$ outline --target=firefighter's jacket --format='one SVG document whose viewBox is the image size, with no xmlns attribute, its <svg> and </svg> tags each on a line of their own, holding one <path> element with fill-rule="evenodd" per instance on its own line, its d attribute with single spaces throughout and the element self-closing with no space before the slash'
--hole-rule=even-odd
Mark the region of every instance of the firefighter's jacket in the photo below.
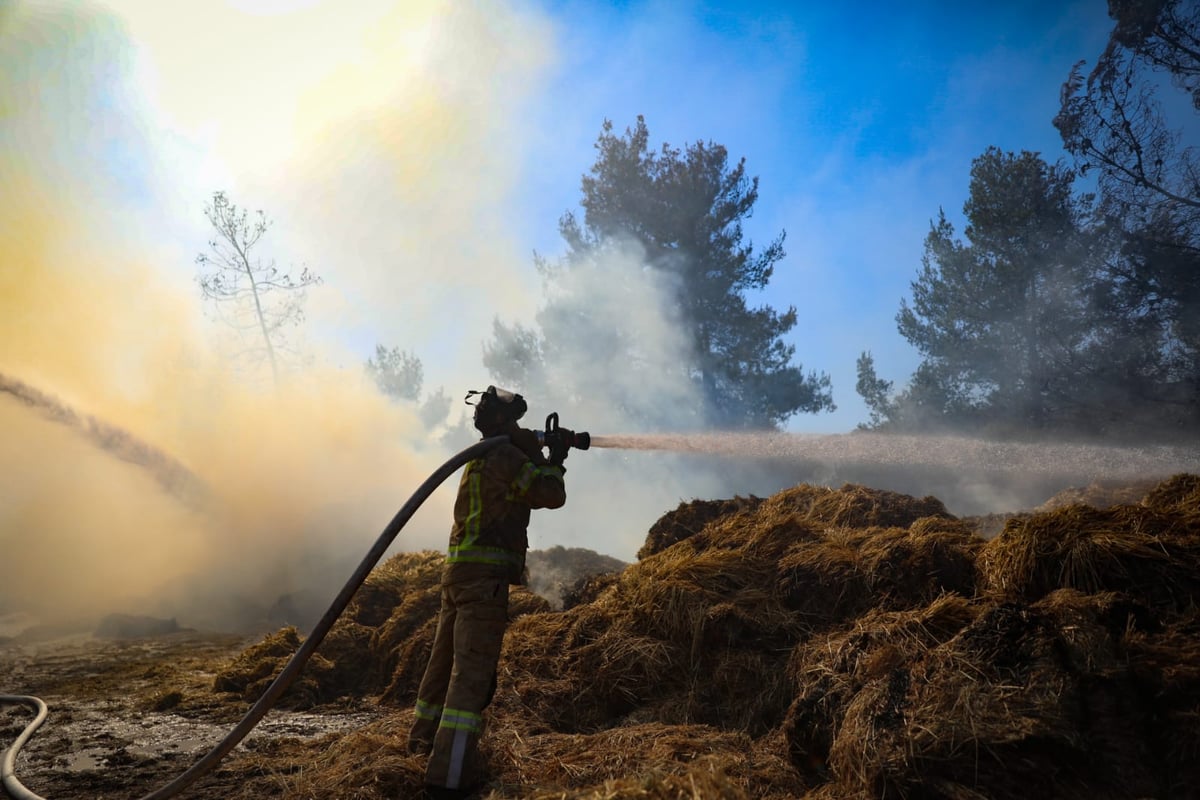
<svg viewBox="0 0 1200 800">
<path fill-rule="evenodd" d="M 531 508 L 559 508 L 565 503 L 564 468 L 547 462 L 537 444 L 536 435 L 531 431 L 514 427 L 510 442 L 499 445 L 466 465 L 461 480 L 454 510 L 454 517 L 443 579 L 443 583 L 453 583 L 501 573 L 507 575 L 509 583 L 522 583 L 528 542 L 527 533 Z"/>
</svg>

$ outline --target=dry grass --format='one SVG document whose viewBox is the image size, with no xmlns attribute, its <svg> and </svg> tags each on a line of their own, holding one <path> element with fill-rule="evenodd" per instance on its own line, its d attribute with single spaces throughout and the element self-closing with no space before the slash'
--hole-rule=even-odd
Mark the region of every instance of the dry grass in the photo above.
<svg viewBox="0 0 1200 800">
<path fill-rule="evenodd" d="M 1188 613 L 1160 627 L 1142 626 L 1131 628 L 1124 640 L 1130 672 L 1140 691 L 1151 698 L 1149 709 L 1154 723 L 1147 728 L 1147 743 L 1163 774 L 1163 796 L 1186 797 L 1200 785 L 1200 611 L 1193 607 Z"/>
<path fill-rule="evenodd" d="M 1187 609 L 1200 591 L 1200 515 L 1191 518 L 1172 507 L 1157 505 L 1120 505 L 1102 509 L 1080 506 L 1069 506 L 1010 522 L 1003 532 L 984 546 L 980 555 L 980 569 L 987 592 L 1003 600 L 1033 601 L 1058 588 L 1073 588 L 1085 592 L 1122 591 L 1162 611 Z"/>
<path fill-rule="evenodd" d="M 796 670 L 799 692 L 785 725 L 793 761 L 810 780 L 828 780 L 846 796 L 904 796 L 931 790 L 950 797 L 1021 797 L 1035 778 L 1052 797 L 1115 797 L 1160 796 L 1165 769 L 1147 735 L 1159 710 L 1124 660 L 1132 609 L 1127 599 L 1113 594 L 1088 595 L 1062 589 L 1027 607 L 946 597 L 921 612 L 869 613 L 853 628 L 810 643 L 798 653 Z M 1172 770 L 1188 769 L 1181 753 L 1172 760 Z M 1189 678 L 1193 693 L 1200 684 Z"/>
<path fill-rule="evenodd" d="M 491 798 L 933 798 L 1107 798 L 1187 796 L 1200 782 L 1200 625 L 1195 602 L 1200 580 L 1200 478 L 1179 475 L 1147 493 L 1142 502 L 1099 509 L 1078 504 L 1012 518 L 1001 535 L 987 542 L 933 498 L 919 499 L 850 485 L 838 490 L 800 485 L 767 499 L 685 504 L 660 521 L 638 564 L 584 586 L 563 612 L 531 604 L 519 608 L 506 636 L 497 693 L 483 745 L 492 771 L 483 796 Z M 391 720 L 313 748 L 302 771 L 285 760 L 259 771 L 278 775 L 283 797 L 406 797 L 418 788 L 422 761 L 402 752 L 411 712 L 400 709 Z M 423 670 L 436 609 L 436 577 L 419 557 L 389 570 L 372 590 L 393 605 L 387 616 L 359 607 L 354 625 L 379 617 L 367 653 L 384 677 L 373 691 L 386 702 L 407 703 Z M 356 628 L 345 628 L 343 653 L 329 659 L 334 676 L 362 642 Z"/>
<path fill-rule="evenodd" d="M 1200 475 L 1179 474 L 1159 484 L 1146 495 L 1142 502 L 1146 506 L 1166 511 L 1175 510 L 1194 522 L 1200 514 Z"/>
<path fill-rule="evenodd" d="M 262 695 L 273 680 L 282 670 L 294 652 L 300 648 L 301 640 L 296 628 L 288 627 L 267 636 L 248 648 L 215 676 L 212 687 L 215 692 L 235 694 L 251 703 Z M 320 680 L 333 670 L 334 665 L 322 654 L 316 653 L 311 658 L 306 667 L 276 703 L 280 708 L 301 709 L 310 708 L 318 704 L 321 698 Z"/>
<path fill-rule="evenodd" d="M 753 510 L 762 502 L 760 498 L 751 496 L 747 498 L 738 497 L 728 500 L 680 502 L 677 508 L 665 514 L 650 527 L 644 544 L 635 556 L 640 560 L 656 553 L 699 532 L 710 522 L 740 510 Z"/>
<path fill-rule="evenodd" d="M 581 605 L 593 602 L 606 590 L 619 580 L 619 572 L 611 572 L 585 576 L 576 581 L 573 585 L 565 589 L 562 598 L 562 611 Z"/>
<path fill-rule="evenodd" d="M 435 551 L 398 554 L 373 570 L 301 674 L 280 700 L 281 707 L 299 709 L 335 702 L 348 696 L 379 695 L 384 702 L 403 705 L 413 702 L 434 636 L 440 601 L 440 578 L 444 555 Z M 269 635 L 240 655 L 235 661 L 221 669 L 214 681 L 214 691 L 238 694 L 248 700 L 257 699 L 300 645 L 300 633 L 292 626 Z M 510 600 L 510 618 L 549 611 L 551 603 L 521 587 L 514 587 Z"/>
<path fill-rule="evenodd" d="M 1033 510 L 1037 512 L 1046 512 L 1073 505 L 1084 505 L 1099 509 L 1103 509 L 1115 505 L 1138 503 L 1158 484 L 1154 481 L 1143 481 L 1127 482 L 1106 480 L 1093 482 L 1084 487 L 1072 487 L 1062 490 Z"/>
<path fill-rule="evenodd" d="M 341 800 L 381 800 L 398 797 L 419 797 L 424 777 L 424 759 L 406 753 L 407 731 L 411 719 L 398 715 L 348 733 L 326 737 L 315 742 L 286 741 L 275 747 L 240 758 L 229 765 L 256 777 L 242 791 L 230 795 L 228 800 L 250 800 L 269 796 L 291 800 L 312 800 L 316 798 L 337 798 Z"/>
<path fill-rule="evenodd" d="M 506 726 L 486 736 L 483 751 L 491 770 L 477 796 L 491 800 L 511 798 L 723 798 L 777 800 L 798 796 L 795 773 L 782 755 L 780 743 L 695 725 L 668 726 L 651 724 L 626 726 L 590 735 L 523 735 Z M 420 796 L 424 773 L 424 757 L 409 755 L 403 747 L 412 713 L 399 712 L 390 718 L 370 724 L 356 731 L 311 742 L 282 741 L 240 757 L 228 767 L 246 778 L 243 788 L 228 795 L 231 800 L 245 800 L 267 796 L 295 800 L 326 797 L 362 800 Z"/>
<path fill-rule="evenodd" d="M 804 519 L 832 527 L 908 527 L 922 517 L 952 518 L 941 501 L 934 497 L 916 498 L 890 491 L 874 489 L 850 483 L 837 490 L 804 484 L 783 491 L 771 498 L 770 502 L 782 507 L 789 507 Z"/>
</svg>

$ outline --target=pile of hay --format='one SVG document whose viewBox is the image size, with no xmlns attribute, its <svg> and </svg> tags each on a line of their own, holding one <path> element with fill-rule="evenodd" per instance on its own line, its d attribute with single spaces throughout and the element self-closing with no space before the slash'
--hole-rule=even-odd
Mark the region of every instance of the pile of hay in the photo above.
<svg viewBox="0 0 1200 800">
<path fill-rule="evenodd" d="M 1114 505 L 1139 503 L 1158 483 L 1153 481 L 1136 481 L 1132 482 L 1103 480 L 1096 480 L 1084 487 L 1069 487 L 1059 492 L 1033 510 L 1040 512 L 1050 511 L 1072 505 L 1086 505 L 1100 510 Z"/>
<path fill-rule="evenodd" d="M 821 636 L 798 650 L 794 667 L 798 693 L 784 726 L 792 762 L 812 782 L 830 781 L 842 796 L 1024 797 L 1035 787 L 1046 797 L 1170 797 L 1200 775 L 1194 762 L 1170 753 L 1162 722 L 1173 717 L 1173 737 L 1195 720 L 1198 683 L 1192 682 L 1190 704 L 1180 711 L 1154 696 L 1152 666 L 1137 653 L 1147 645 L 1130 643 L 1127 626 L 1141 613 L 1127 598 L 1110 593 L 1088 595 L 1062 588 L 1029 605 L 977 603 L 951 596 L 920 612 L 869 613 L 851 629 Z M 1191 743 L 1176 750 L 1195 750 L 1196 734 L 1189 733 Z"/>
<path fill-rule="evenodd" d="M 658 552 L 681 540 L 700 532 L 709 522 L 740 510 L 753 510 L 761 502 L 761 498 L 751 496 L 747 498 L 736 497 L 732 499 L 711 501 L 695 500 L 688 502 L 681 502 L 677 508 L 665 514 L 654 523 L 649 530 L 645 542 L 636 555 L 639 560 Z"/>
<path fill-rule="evenodd" d="M 565 610 L 594 601 L 607 589 L 620 579 L 620 574 L 616 572 L 605 572 L 580 578 L 572 585 L 563 590 L 561 610 Z"/>
<path fill-rule="evenodd" d="M 880 604 L 904 606 L 919 604 L 948 591 L 975 587 L 972 550 L 979 544 L 947 514 L 941 504 L 853 486 L 837 491 L 801 486 L 749 506 L 740 503 L 693 534 L 631 566 L 592 600 L 554 615 L 531 615 L 514 623 L 506 640 L 500 699 L 522 709 L 522 723 L 531 734 L 549 731 L 589 733 L 628 723 L 699 724 L 761 736 L 781 724 L 794 692 L 786 670 L 791 649 L 816 631 Z M 838 520 L 905 527 L 827 527 Z"/>
<path fill-rule="evenodd" d="M 373 644 L 376 634 L 394 615 L 409 634 L 437 610 L 440 561 L 434 550 L 417 553 L 400 554 L 376 568 L 369 576 L 296 681 L 280 699 L 280 706 L 300 709 L 334 701 L 348 692 L 378 692 L 389 674 L 388 655 Z M 236 693 L 248 701 L 257 699 L 298 648 L 301 640 L 297 630 L 289 625 L 249 648 L 232 663 L 217 673 L 213 686 L 216 692 Z M 405 620 L 414 623 L 404 627 Z"/>
<path fill-rule="evenodd" d="M 1011 521 L 1002 532 L 982 548 L 979 563 L 986 592 L 1000 599 L 1032 602 L 1058 588 L 1073 588 L 1088 593 L 1107 591 L 1124 592 L 1161 612 L 1181 611 L 1193 606 L 1200 592 L 1200 515 L 1180 508 L 1176 503 L 1116 505 L 1101 510 L 1077 504 Z"/>
<path fill-rule="evenodd" d="M 838 490 L 802 485 L 766 498 L 683 505 L 660 520 L 636 564 L 577 585 L 561 612 L 515 598 L 484 746 L 492 770 L 484 796 L 494 798 L 783 798 L 788 797 L 1065 798 L 1186 797 L 1200 780 L 1200 478 L 1184 475 L 1159 484 L 1138 503 L 1096 508 L 1074 504 L 1011 518 L 1000 535 L 988 541 L 936 501 L 849 485 Z M 371 798 L 416 793 L 424 760 L 402 752 L 414 694 L 427 654 L 437 607 L 436 558 L 417 554 L 384 566 L 366 596 L 376 598 L 349 613 L 344 638 L 352 641 L 355 624 L 372 629 L 361 693 L 400 707 L 384 724 L 315 747 L 303 781 L 283 797 L 338 796 L 338 787 L 355 786 L 353 797 Z M 316 667 L 317 693 L 329 681 Z"/>
<path fill-rule="evenodd" d="M 627 566 L 627 562 L 583 548 L 565 548 L 561 546 L 554 546 L 543 550 L 533 550 L 528 553 L 526 564 L 529 579 L 528 584 L 530 591 L 546 599 L 556 608 L 561 608 L 568 595 L 579 584 L 594 576 L 618 573 Z"/>
<path fill-rule="evenodd" d="M 796 648 L 792 665 L 797 694 L 784 725 L 791 760 L 809 785 L 826 784 L 833 796 L 1016 797 L 1026 796 L 1107 798 L 1191 796 L 1200 777 L 1200 625 L 1196 602 L 1200 588 L 1200 480 L 1178 475 L 1150 492 L 1141 503 L 1098 509 L 1075 504 L 1012 519 L 998 538 L 976 546 L 977 592 L 949 594 L 924 607 L 900 612 L 873 609 L 848 626 L 833 628 Z"/>
<path fill-rule="evenodd" d="M 440 602 L 440 577 L 445 554 L 431 550 L 395 555 L 370 574 L 293 685 L 280 697 L 280 707 L 303 709 L 351 698 L 382 694 L 384 700 L 412 701 L 432 644 Z M 214 691 L 237 694 L 249 701 L 257 700 L 302 642 L 297 629 L 289 626 L 262 639 L 217 673 L 213 685 Z M 510 618 L 551 610 L 547 600 L 517 586 L 510 597 Z"/>
</svg>

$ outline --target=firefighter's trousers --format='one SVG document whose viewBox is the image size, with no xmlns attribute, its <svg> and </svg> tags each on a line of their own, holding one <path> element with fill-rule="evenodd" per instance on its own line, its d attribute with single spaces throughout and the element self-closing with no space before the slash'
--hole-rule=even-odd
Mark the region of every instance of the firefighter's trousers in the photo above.
<svg viewBox="0 0 1200 800">
<path fill-rule="evenodd" d="M 431 785 L 455 789 L 471 786 L 479 777 L 478 744 L 483 726 L 482 712 L 491 700 L 495 689 L 496 671 L 506 625 L 509 585 L 506 575 L 474 579 L 442 586 L 441 608 L 430 660 L 418 692 L 415 723 L 410 733 L 410 751 L 430 753 L 425 782 Z"/>
</svg>

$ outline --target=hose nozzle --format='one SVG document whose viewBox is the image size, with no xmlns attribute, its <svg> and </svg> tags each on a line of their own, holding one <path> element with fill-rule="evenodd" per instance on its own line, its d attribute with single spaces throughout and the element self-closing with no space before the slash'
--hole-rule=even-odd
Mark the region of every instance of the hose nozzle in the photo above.
<svg viewBox="0 0 1200 800">
<path fill-rule="evenodd" d="M 573 431 L 559 426 L 559 418 L 557 412 L 549 414 L 546 420 L 545 430 L 536 432 L 541 445 L 554 449 L 565 445 L 566 449 L 572 448 L 580 450 L 588 450 L 591 445 L 590 433 L 583 431 Z"/>
</svg>

